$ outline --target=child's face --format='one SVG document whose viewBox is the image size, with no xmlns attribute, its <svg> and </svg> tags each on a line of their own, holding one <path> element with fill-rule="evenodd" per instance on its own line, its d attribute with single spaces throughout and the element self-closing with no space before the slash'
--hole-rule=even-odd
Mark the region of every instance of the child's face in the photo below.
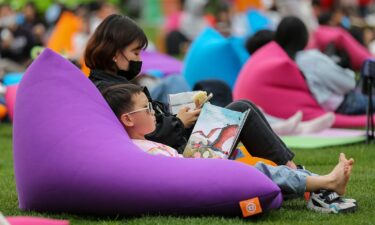
<svg viewBox="0 0 375 225">
<path fill-rule="evenodd" d="M 141 50 L 139 46 L 139 40 L 138 42 L 137 40 L 133 42 L 123 50 L 119 52 L 115 55 L 114 60 L 115 61 L 118 68 L 118 69 L 126 71 L 130 70 L 129 69 L 129 61 L 141 61 L 141 59 L 140 54 Z"/>
<path fill-rule="evenodd" d="M 132 96 L 132 100 L 134 104 L 133 108 L 131 112 L 125 113 L 129 118 L 132 121 L 131 126 L 124 125 L 128 128 L 126 129 L 132 129 L 132 133 L 136 133 L 138 137 L 139 136 L 144 136 L 154 131 L 156 127 L 156 120 L 154 114 L 154 112 L 151 107 L 151 113 L 148 109 L 150 103 L 149 102 L 146 96 L 143 92 L 139 93 Z"/>
</svg>

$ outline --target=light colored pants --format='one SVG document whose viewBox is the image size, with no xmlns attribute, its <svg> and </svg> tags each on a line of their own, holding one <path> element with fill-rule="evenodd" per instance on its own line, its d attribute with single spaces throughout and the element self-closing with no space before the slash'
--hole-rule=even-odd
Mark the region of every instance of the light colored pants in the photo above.
<svg viewBox="0 0 375 225">
<path fill-rule="evenodd" d="M 285 199 L 289 199 L 293 198 L 302 197 L 306 189 L 306 180 L 307 176 L 318 176 L 306 170 L 300 169 L 292 169 L 284 165 L 280 166 L 272 166 L 265 164 L 262 162 L 258 162 L 255 166 L 257 169 L 268 177 L 275 183 L 278 185 L 282 192 Z"/>
</svg>

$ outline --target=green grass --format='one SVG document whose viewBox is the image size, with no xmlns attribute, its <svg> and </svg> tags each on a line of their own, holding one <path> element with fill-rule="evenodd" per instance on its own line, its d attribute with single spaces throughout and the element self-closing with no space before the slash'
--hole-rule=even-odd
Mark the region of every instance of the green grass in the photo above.
<svg viewBox="0 0 375 225">
<path fill-rule="evenodd" d="M 313 225 L 322 224 L 335 224 L 339 225 L 348 224 L 374 224 L 375 218 L 375 168 L 374 164 L 375 156 L 375 146 L 362 144 L 314 150 L 295 150 L 296 154 L 295 161 L 304 165 L 313 172 L 320 173 L 327 173 L 336 163 L 339 152 L 345 152 L 347 156 L 355 158 L 356 162 L 351 181 L 348 188 L 347 195 L 357 200 L 359 204 L 359 208 L 357 212 L 352 214 L 338 215 L 326 215 L 313 212 L 306 209 L 304 201 L 299 199 L 285 202 L 280 210 L 275 210 L 271 212 L 254 219 L 229 218 L 215 217 L 184 217 L 162 216 L 145 216 L 137 218 L 109 217 L 100 217 L 65 214 L 57 214 L 30 212 L 25 212 L 18 209 L 17 196 L 13 168 L 12 145 L 12 126 L 9 124 L 0 124 L 0 211 L 5 215 L 25 215 L 40 216 L 52 218 L 67 219 L 73 224 L 101 224 L 105 225 L 126 224 L 160 224 L 164 225 L 173 224 L 205 224 L 209 225 L 218 224 L 247 224 L 255 222 L 261 224 L 309 224 Z"/>
</svg>

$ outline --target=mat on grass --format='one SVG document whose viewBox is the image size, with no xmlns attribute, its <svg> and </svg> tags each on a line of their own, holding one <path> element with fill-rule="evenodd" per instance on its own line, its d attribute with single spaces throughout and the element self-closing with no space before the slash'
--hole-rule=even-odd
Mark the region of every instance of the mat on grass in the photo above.
<svg viewBox="0 0 375 225">
<path fill-rule="evenodd" d="M 365 130 L 341 129 L 331 128 L 318 133 L 301 135 L 297 136 L 283 136 L 281 137 L 288 147 L 293 148 L 301 148 L 306 149 L 319 148 L 333 146 L 343 145 L 355 143 L 362 142 L 366 140 L 366 134 Z"/>
</svg>

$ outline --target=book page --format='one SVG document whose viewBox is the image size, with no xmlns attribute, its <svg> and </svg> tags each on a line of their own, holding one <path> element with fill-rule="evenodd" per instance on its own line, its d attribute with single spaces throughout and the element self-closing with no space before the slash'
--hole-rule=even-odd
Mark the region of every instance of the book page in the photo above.
<svg viewBox="0 0 375 225">
<path fill-rule="evenodd" d="M 194 102 L 193 101 L 193 96 L 199 91 L 193 91 L 191 92 L 185 92 L 174 94 L 170 94 L 169 97 L 169 104 L 170 112 L 173 114 L 177 114 L 181 108 L 186 107 L 186 106 L 192 109 L 193 109 L 196 107 Z"/>
</svg>

